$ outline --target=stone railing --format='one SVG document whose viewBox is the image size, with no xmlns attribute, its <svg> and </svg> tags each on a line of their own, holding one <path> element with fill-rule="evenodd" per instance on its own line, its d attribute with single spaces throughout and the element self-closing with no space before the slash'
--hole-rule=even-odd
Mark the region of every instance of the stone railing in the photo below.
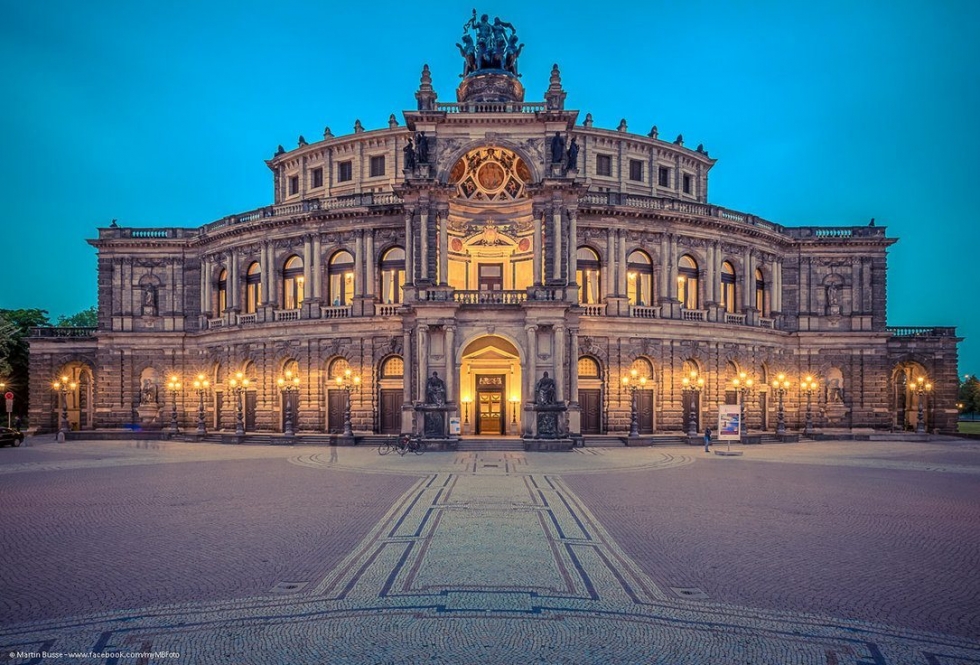
<svg viewBox="0 0 980 665">
<path fill-rule="evenodd" d="M 817 239 L 844 240 L 864 238 L 885 238 L 885 227 L 860 226 L 856 227 L 789 227 L 785 229 L 786 234 L 797 239 Z"/>
<path fill-rule="evenodd" d="M 606 311 L 606 304 L 581 304 L 581 306 L 584 310 L 584 315 L 590 317 L 601 317 L 605 315 Z"/>
<path fill-rule="evenodd" d="M 178 227 L 164 228 L 142 228 L 120 227 L 99 228 L 99 239 L 134 239 L 143 240 L 166 239 L 182 239 L 196 237 L 199 229 Z"/>
<path fill-rule="evenodd" d="M 492 304 L 519 305 L 527 300 L 527 291 L 523 290 L 499 290 L 485 291 L 463 290 L 455 290 L 453 293 L 453 301 L 460 304 L 470 305 L 479 304 Z"/>
<path fill-rule="evenodd" d="M 253 313 L 247 314 L 239 314 L 237 317 L 237 321 L 238 325 L 249 325 L 257 323 L 257 314 Z"/>
<path fill-rule="evenodd" d="M 321 318 L 327 319 L 350 318 L 351 314 L 351 306 L 320 306 Z"/>
<path fill-rule="evenodd" d="M 544 111 L 546 107 L 545 102 L 480 102 L 446 103 L 436 102 L 436 111 L 450 114 L 465 113 L 536 113 Z"/>
<path fill-rule="evenodd" d="M 653 307 L 649 306 L 630 306 L 630 316 L 634 318 L 648 318 L 646 319 L 660 318 L 661 307 L 657 306 Z"/>
<path fill-rule="evenodd" d="M 724 322 L 727 324 L 731 324 L 744 325 L 746 320 L 746 315 L 744 314 L 731 313 L 725 312 L 724 315 Z"/>
<path fill-rule="evenodd" d="M 898 337 L 920 336 L 941 337 L 956 337 L 956 327 L 923 327 L 901 326 L 889 326 L 885 329 L 892 335 Z"/>
<path fill-rule="evenodd" d="M 225 317 L 218 317 L 216 318 L 207 318 L 207 329 L 215 329 L 224 327 L 226 323 Z"/>
<path fill-rule="evenodd" d="M 312 212 L 364 207 L 399 205 L 404 201 L 393 193 L 364 193 L 335 197 L 308 199 L 297 202 L 273 205 L 242 213 L 228 216 L 220 220 L 205 225 L 197 229 L 167 229 L 166 231 L 183 231 L 188 233 L 177 237 L 186 237 L 206 234 L 226 227 L 268 218 L 297 215 Z M 131 229 L 116 229 L 120 231 L 131 231 Z"/>
<path fill-rule="evenodd" d="M 707 321 L 707 311 L 704 310 L 681 309 L 681 319 L 687 321 L 697 321 L 702 322 Z"/>
<path fill-rule="evenodd" d="M 775 329 L 775 319 L 771 318 L 760 317 L 758 321 L 759 327 L 770 329 Z"/>
<path fill-rule="evenodd" d="M 377 304 L 375 307 L 375 314 L 379 316 L 384 316 L 388 317 L 397 315 L 401 305 L 397 304 Z"/>
<path fill-rule="evenodd" d="M 91 337 L 95 335 L 97 331 L 97 327 L 66 327 L 44 326 L 30 328 L 30 337 L 35 338 L 70 338 Z"/>
<path fill-rule="evenodd" d="M 274 321 L 295 321 L 300 319 L 300 309 L 290 309 L 286 310 L 274 310 Z"/>
</svg>

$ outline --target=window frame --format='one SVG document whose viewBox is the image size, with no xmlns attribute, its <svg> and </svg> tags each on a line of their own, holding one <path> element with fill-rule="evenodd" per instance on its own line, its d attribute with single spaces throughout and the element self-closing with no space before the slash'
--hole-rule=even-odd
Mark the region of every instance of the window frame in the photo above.
<svg viewBox="0 0 980 665">
<path fill-rule="evenodd" d="M 644 161 L 640 159 L 629 158 L 629 180 L 635 182 L 644 182 Z"/>
<path fill-rule="evenodd" d="M 369 156 L 369 177 L 384 177 L 386 174 L 386 165 L 385 154 L 373 155 Z M 380 169 L 375 168 L 380 165 Z"/>
<path fill-rule="evenodd" d="M 337 183 L 353 182 L 353 160 L 345 160 L 337 163 Z"/>
<path fill-rule="evenodd" d="M 596 156 L 596 175 L 604 177 L 613 177 L 612 168 L 612 155 L 607 154 L 597 153 Z M 603 164 L 606 168 L 601 168 Z"/>
</svg>

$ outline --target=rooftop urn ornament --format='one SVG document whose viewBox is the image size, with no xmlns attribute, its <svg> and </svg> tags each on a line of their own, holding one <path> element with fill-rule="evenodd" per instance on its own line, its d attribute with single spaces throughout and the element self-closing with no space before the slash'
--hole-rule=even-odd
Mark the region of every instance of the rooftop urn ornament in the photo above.
<svg viewBox="0 0 980 665">
<path fill-rule="evenodd" d="M 355 119 L 354 129 L 354 133 L 363 133 L 364 131 L 363 125 L 359 119 Z"/>
<path fill-rule="evenodd" d="M 546 108 L 550 111 L 558 111 L 563 110 L 566 94 L 562 88 L 560 71 L 557 64 L 553 64 L 549 86 L 545 94 Z"/>
<path fill-rule="evenodd" d="M 617 128 L 617 131 L 622 132 L 627 132 L 627 123 L 625 118 L 623 118 L 619 124 Z"/>
<path fill-rule="evenodd" d="M 680 146 L 683 146 L 684 139 L 682 134 L 679 134 L 677 138 L 675 139 L 674 143 Z"/>
<path fill-rule="evenodd" d="M 389 123 L 389 128 L 393 129 L 397 127 L 398 127 L 399 124 L 394 113 L 393 113 L 389 115 L 388 125 Z"/>
<path fill-rule="evenodd" d="M 648 135 L 650 137 L 656 139 L 658 138 L 659 132 L 657 125 L 653 125 Z"/>
<path fill-rule="evenodd" d="M 583 123 L 583 126 L 588 128 L 593 126 L 593 118 L 591 113 L 587 113 L 585 119 Z"/>
<path fill-rule="evenodd" d="M 420 85 L 418 90 L 415 94 L 419 111 L 428 111 L 435 110 L 436 106 L 437 93 L 433 90 L 431 74 L 427 63 L 423 67 L 420 78 Z"/>
<path fill-rule="evenodd" d="M 302 147 L 308 145 L 307 141 L 306 140 L 302 134 L 298 138 L 298 147 Z"/>
<path fill-rule="evenodd" d="M 333 135 L 329 127 L 330 126 L 325 126 L 323 132 L 323 138 L 326 139 L 333 138 Z"/>
</svg>

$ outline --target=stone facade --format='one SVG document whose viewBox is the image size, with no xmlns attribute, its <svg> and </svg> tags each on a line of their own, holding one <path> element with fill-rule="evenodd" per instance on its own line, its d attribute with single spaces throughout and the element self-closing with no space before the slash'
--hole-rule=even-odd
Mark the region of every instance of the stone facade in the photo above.
<svg viewBox="0 0 980 665">
<path fill-rule="evenodd" d="M 445 381 L 445 427 L 459 417 L 462 434 L 537 436 L 542 409 L 534 390 L 546 371 L 555 380 L 560 436 L 629 432 L 635 415 L 637 433 L 679 432 L 713 423 L 718 405 L 735 400 L 732 380 L 743 372 L 755 382 L 744 403 L 749 429 L 775 430 L 780 400 L 771 384 L 782 373 L 792 382 L 781 402 L 789 430 L 804 428 L 808 401 L 815 429 L 908 429 L 921 424 L 929 430 L 954 430 L 958 339 L 953 328 L 889 328 L 886 324 L 886 250 L 895 240 L 879 227 L 788 227 L 708 203 L 708 175 L 715 162 L 702 147 L 628 132 L 624 121 L 614 130 L 598 128 L 566 107 L 559 70 L 555 66 L 543 102 L 526 102 L 513 74 L 499 69 L 469 72 L 453 103 L 439 103 L 426 67 L 416 97 L 418 106 L 384 128 L 335 137 L 328 127 L 322 140 L 279 151 L 266 163 L 272 174 L 273 205 L 191 228 L 100 228 L 91 243 L 98 250 L 99 320 L 97 330 L 38 328 L 31 341 L 31 421 L 48 430 L 60 427 L 62 393 L 50 389 L 52 378 L 67 375 L 74 383 L 64 396 L 69 424 L 77 428 L 166 427 L 175 407 L 180 428 L 193 428 L 203 403 L 207 429 L 235 430 L 239 408 L 245 431 L 283 431 L 287 398 L 276 381 L 288 371 L 301 379 L 288 413 L 298 431 L 374 433 L 422 432 L 426 380 L 435 372 Z M 685 388 L 684 377 L 704 379 L 700 393 Z M 819 386 L 806 395 L 798 384 L 808 374 Z M 240 372 L 250 385 L 237 393 L 230 382 Z M 931 392 L 920 396 L 919 377 L 934 384 Z M 209 389 L 194 390 L 196 376 L 207 378 Z M 181 379 L 180 390 L 167 390 L 170 376 Z"/>
</svg>

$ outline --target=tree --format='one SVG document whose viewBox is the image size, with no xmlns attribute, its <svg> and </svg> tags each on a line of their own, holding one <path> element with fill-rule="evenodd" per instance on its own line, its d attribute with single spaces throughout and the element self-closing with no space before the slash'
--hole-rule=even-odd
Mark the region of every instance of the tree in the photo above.
<svg viewBox="0 0 980 665">
<path fill-rule="evenodd" d="M 0 377 L 4 378 L 8 389 L 16 393 L 18 411 L 25 414 L 28 410 L 29 345 L 28 340 L 31 327 L 50 325 L 47 311 L 39 309 L 26 309 L 10 310 L 0 309 Z"/>
<path fill-rule="evenodd" d="M 975 375 L 966 375 L 965 379 L 960 384 L 958 394 L 958 402 L 963 405 L 961 408 L 961 413 L 974 415 L 980 412 L 980 379 Z"/>
<path fill-rule="evenodd" d="M 69 316 L 59 316 L 56 325 L 59 327 L 96 327 L 98 323 L 98 308 L 94 306 Z"/>
</svg>

